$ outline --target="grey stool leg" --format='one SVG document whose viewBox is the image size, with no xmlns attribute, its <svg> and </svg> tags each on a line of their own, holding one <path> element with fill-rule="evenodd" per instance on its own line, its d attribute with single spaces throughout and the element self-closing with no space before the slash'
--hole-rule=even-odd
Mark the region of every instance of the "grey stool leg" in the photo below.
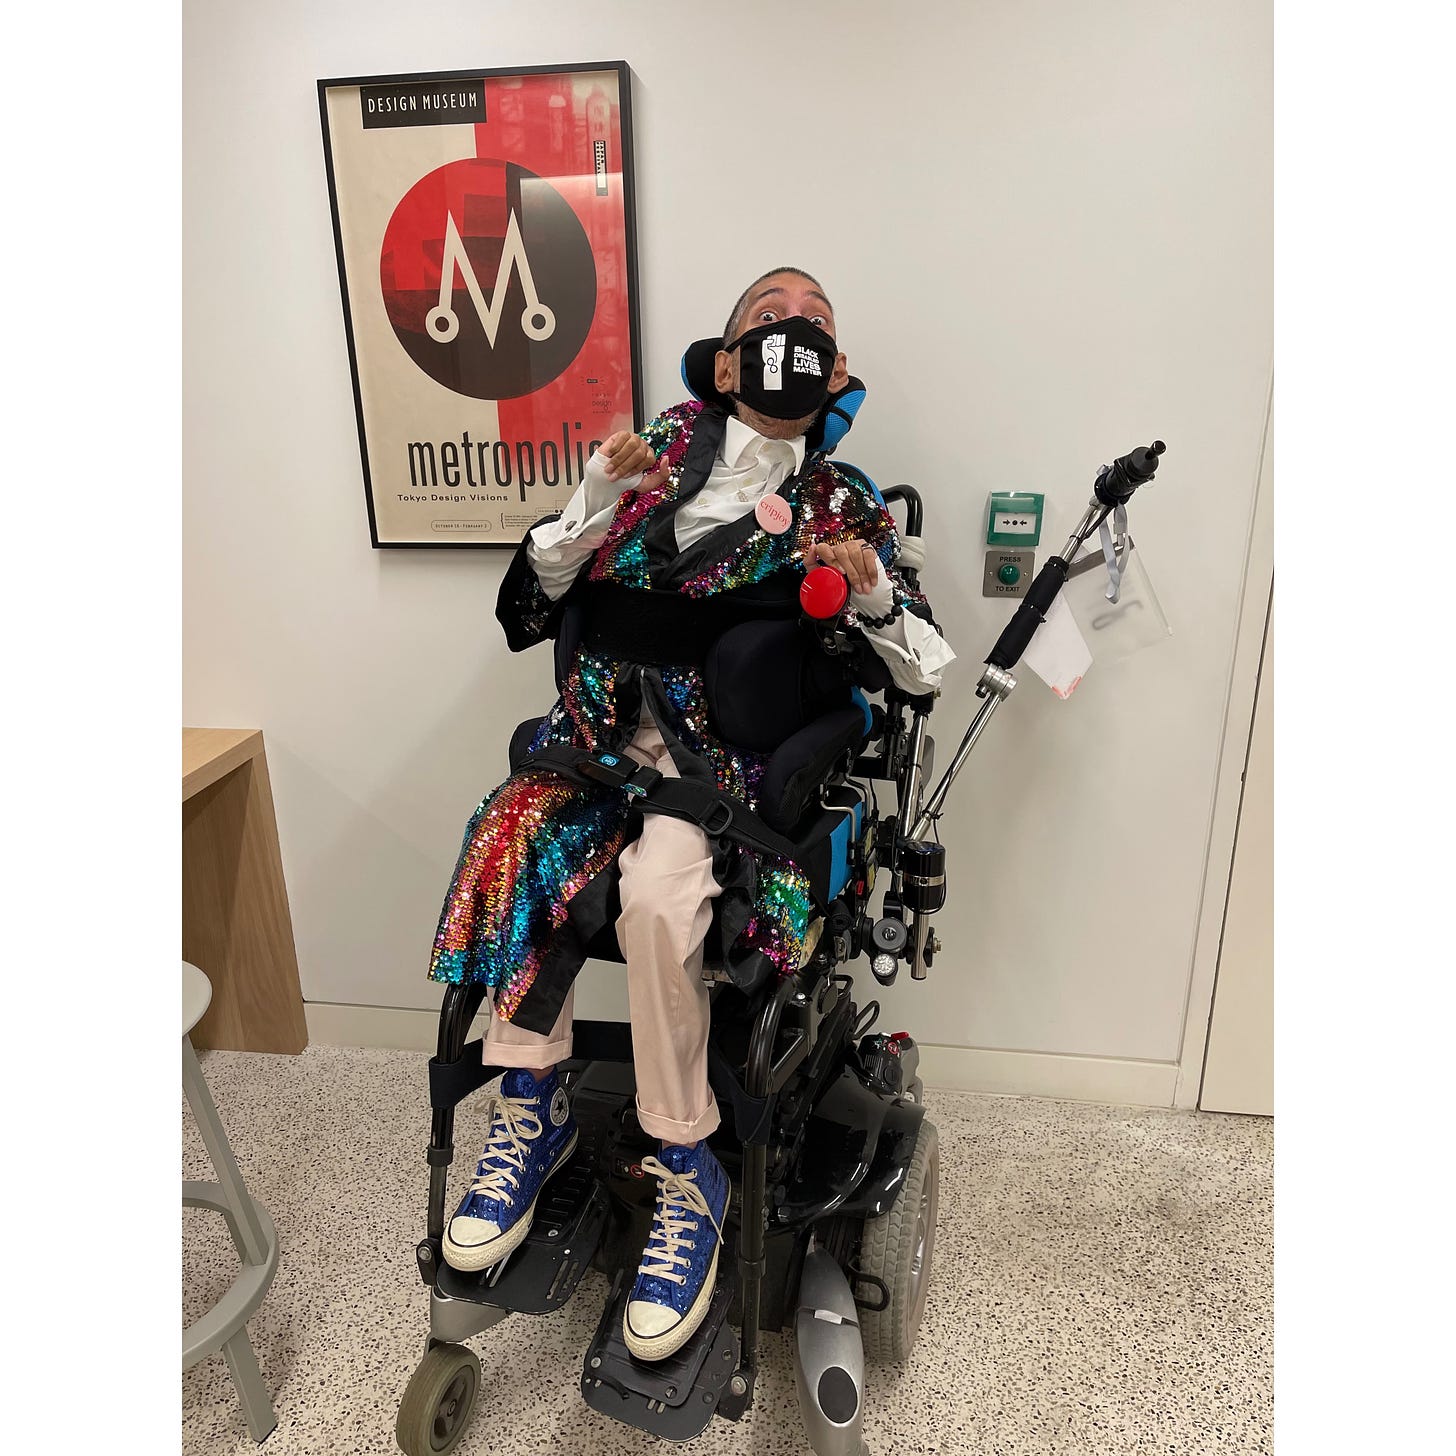
<svg viewBox="0 0 1456 1456">
<path fill-rule="evenodd" d="M 226 1202 L 229 1226 L 239 1253 L 245 1263 L 256 1265 L 266 1262 L 265 1241 L 253 1207 L 189 1037 L 183 1037 L 182 1050 L 184 1092 L 191 1108 Z"/>
<path fill-rule="evenodd" d="M 276 1428 L 277 1418 L 269 1393 L 264 1383 L 245 1326 L 223 1345 L 223 1353 L 238 1394 L 249 1431 L 255 1442 L 260 1443 Z"/>
<path fill-rule="evenodd" d="M 244 1266 L 265 1266 L 270 1260 L 270 1239 L 260 1221 L 257 1208 L 247 1191 L 189 1037 L 182 1037 L 183 1088 L 215 1172 L 220 1199 L 206 1197 L 211 1185 L 191 1184 L 185 1186 L 187 1201 L 221 1209 Z M 277 1426 L 277 1417 L 250 1342 L 244 1318 L 221 1346 L 252 1438 L 260 1444 Z M 272 1275 L 271 1268 L 264 1273 L 257 1295 L 259 1299 Z M 213 1313 L 213 1320 L 223 1318 L 220 1308 Z M 184 1362 L 201 1356 L 184 1354 Z M 206 1317 L 193 1330 L 207 1323 Z M 246 1307 L 236 1313 L 246 1316 Z"/>
</svg>

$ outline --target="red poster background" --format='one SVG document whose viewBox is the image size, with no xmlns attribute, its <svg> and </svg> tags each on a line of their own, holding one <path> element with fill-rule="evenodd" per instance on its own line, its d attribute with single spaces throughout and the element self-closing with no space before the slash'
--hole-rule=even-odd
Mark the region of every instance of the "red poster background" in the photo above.
<svg viewBox="0 0 1456 1456">
<path fill-rule="evenodd" d="M 582 103 L 572 96 L 570 76 L 526 76 L 514 87 L 487 79 L 487 122 L 475 127 L 477 156 L 510 158 L 540 177 L 550 178 L 572 206 L 591 243 L 597 270 L 597 302 L 592 328 L 576 360 L 561 376 L 529 397 L 499 403 L 501 438 L 545 438 L 535 433 L 561 421 L 595 422 L 602 439 L 613 430 L 635 426 L 631 365 L 632 361 L 620 111 L 599 88 Z M 606 139 L 609 198 L 596 198 L 592 141 Z M 569 104 L 552 105 L 557 97 Z"/>
</svg>

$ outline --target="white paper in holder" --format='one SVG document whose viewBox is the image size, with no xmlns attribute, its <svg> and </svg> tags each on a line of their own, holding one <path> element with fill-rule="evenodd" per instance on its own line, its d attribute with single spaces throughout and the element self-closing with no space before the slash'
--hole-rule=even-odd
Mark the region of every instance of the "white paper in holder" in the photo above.
<svg viewBox="0 0 1456 1456">
<path fill-rule="evenodd" d="M 1031 669 L 1061 698 L 1068 699 L 1093 661 L 1093 656 L 1063 598 L 1060 594 L 1042 624 L 1038 627 L 1021 659 L 1024 664 Z"/>
</svg>

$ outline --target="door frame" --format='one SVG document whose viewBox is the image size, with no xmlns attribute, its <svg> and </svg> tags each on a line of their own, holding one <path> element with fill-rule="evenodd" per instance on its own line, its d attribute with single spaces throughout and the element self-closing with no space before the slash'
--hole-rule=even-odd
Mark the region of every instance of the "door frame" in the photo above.
<svg viewBox="0 0 1456 1456">
<path fill-rule="evenodd" d="M 1271 369 L 1240 597 L 1239 619 L 1235 635 L 1204 870 L 1189 977 L 1173 1106 L 1194 1109 L 1199 1102 L 1225 911 L 1229 890 L 1242 792 L 1243 772 L 1249 749 L 1267 614 L 1270 606 L 1274 567 L 1273 512 L 1273 378 Z"/>
</svg>

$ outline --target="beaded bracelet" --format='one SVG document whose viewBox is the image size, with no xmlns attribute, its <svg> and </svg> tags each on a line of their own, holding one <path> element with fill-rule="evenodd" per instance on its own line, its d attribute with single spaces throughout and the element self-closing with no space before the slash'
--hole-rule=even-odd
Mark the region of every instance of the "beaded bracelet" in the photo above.
<svg viewBox="0 0 1456 1456">
<path fill-rule="evenodd" d="M 881 617 L 873 616 L 859 609 L 854 609 L 860 627 L 870 627 L 879 628 L 888 626 L 903 613 L 905 608 L 903 603 L 894 603 L 888 613 Z"/>
</svg>

